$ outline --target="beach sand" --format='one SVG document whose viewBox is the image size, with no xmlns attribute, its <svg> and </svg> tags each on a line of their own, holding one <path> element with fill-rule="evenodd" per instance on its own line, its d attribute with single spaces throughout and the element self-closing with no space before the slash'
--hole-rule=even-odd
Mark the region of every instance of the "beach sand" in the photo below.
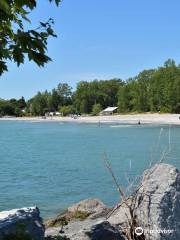
<svg viewBox="0 0 180 240">
<path fill-rule="evenodd" d="M 11 121 L 15 120 L 22 121 L 43 122 L 63 122 L 84 123 L 108 123 L 129 124 L 138 124 L 139 121 L 142 124 L 165 124 L 176 125 L 180 125 L 180 114 L 163 114 L 153 113 L 155 114 L 149 113 L 145 113 L 147 114 L 125 114 L 121 115 L 101 116 L 82 116 L 75 119 L 71 117 L 59 117 L 55 116 L 44 119 L 41 117 L 11 117 L 5 118 L 7 117 L 0 118 L 0 121 L 7 120 Z"/>
</svg>

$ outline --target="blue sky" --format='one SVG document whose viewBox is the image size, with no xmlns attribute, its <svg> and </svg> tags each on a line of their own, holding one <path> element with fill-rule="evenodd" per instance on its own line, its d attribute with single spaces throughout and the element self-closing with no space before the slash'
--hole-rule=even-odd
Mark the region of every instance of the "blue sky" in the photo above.
<svg viewBox="0 0 180 240">
<path fill-rule="evenodd" d="M 66 82 L 75 88 L 77 82 L 83 80 L 118 78 L 126 79 L 137 74 L 141 70 L 150 68 L 162 65 L 167 58 L 172 58 L 178 63 L 180 63 L 180 0 L 111 0 L 63 0 L 62 5 L 58 8 L 44 0 L 38 0 L 38 7 L 31 15 L 33 26 L 37 26 L 39 20 L 46 20 L 50 17 L 54 18 L 55 22 L 55 30 L 58 35 L 58 39 L 50 39 L 48 46 L 48 53 L 53 61 L 44 68 L 38 68 L 35 64 L 27 62 L 19 68 L 14 64 L 10 62 L 9 67 L 9 72 L 0 77 L 0 98 L 18 98 L 24 95 L 27 99 L 36 94 L 37 91 L 41 91 L 46 89 L 50 90 L 61 82 Z"/>
</svg>

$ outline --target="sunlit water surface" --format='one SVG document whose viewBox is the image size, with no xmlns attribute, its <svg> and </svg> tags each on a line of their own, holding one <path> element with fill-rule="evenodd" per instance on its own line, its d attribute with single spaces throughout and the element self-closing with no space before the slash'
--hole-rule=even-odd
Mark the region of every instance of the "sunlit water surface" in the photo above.
<svg viewBox="0 0 180 240">
<path fill-rule="evenodd" d="M 180 127 L 176 126 L 168 127 L 170 126 L 131 125 L 101 124 L 79 124 L 46 122 L 40 123 L 36 122 L 2 121 L 0 123 L 0 210 L 4 210 L 26 206 L 36 205 L 40 208 L 41 212 L 44 217 L 52 216 L 61 211 L 73 203 L 86 198 L 99 198 L 110 206 L 117 202 L 119 198 L 118 194 L 111 178 L 103 162 L 104 154 L 106 154 L 110 162 L 119 181 L 124 187 L 127 186 L 127 174 L 132 177 L 141 174 L 144 169 L 149 166 L 150 162 L 159 160 L 164 152 L 168 152 L 170 147 L 170 154 L 165 154 L 166 160 L 164 161 L 174 164 L 180 168 Z"/>
</svg>

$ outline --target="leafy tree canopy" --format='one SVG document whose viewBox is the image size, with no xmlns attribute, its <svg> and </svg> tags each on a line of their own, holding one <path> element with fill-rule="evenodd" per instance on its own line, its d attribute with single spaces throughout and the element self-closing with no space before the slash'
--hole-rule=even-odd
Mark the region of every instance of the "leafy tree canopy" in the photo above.
<svg viewBox="0 0 180 240">
<path fill-rule="evenodd" d="M 126 81 L 123 81 L 119 79 L 101 80 L 95 80 L 91 82 L 82 81 L 77 84 L 77 88 L 73 90 L 67 83 L 61 83 L 51 91 L 39 92 L 32 98 L 26 102 L 24 98 L 6 100 L 0 99 L 0 116 L 10 115 L 19 116 L 28 115 L 40 116 L 40 115 L 44 116 L 46 113 L 59 111 L 65 116 L 71 114 L 87 114 L 98 115 L 102 109 L 111 106 L 118 106 L 118 112 L 161 112 L 180 113 L 180 65 L 178 65 L 172 60 L 170 59 L 165 62 L 163 66 L 154 69 L 144 70 L 134 77 L 130 78 Z"/>
<path fill-rule="evenodd" d="M 95 116 L 99 115 L 99 114 L 102 109 L 101 105 L 98 103 L 96 104 L 94 104 L 92 108 L 92 115 Z"/>
<path fill-rule="evenodd" d="M 13 61 L 19 65 L 24 63 L 25 54 L 27 55 L 29 60 L 35 62 L 39 66 L 43 66 L 52 59 L 46 55 L 47 45 L 47 40 L 49 36 L 56 37 L 56 35 L 51 27 L 54 23 L 53 19 L 50 18 L 47 22 L 40 22 L 40 25 L 35 29 L 25 30 L 25 23 L 32 23 L 28 17 L 29 13 L 35 9 L 37 5 L 37 0 L 0 0 L 0 75 L 8 70 L 7 63 L 8 60 Z M 62 0 L 47 0 L 50 2 L 54 2 L 58 6 Z"/>
</svg>

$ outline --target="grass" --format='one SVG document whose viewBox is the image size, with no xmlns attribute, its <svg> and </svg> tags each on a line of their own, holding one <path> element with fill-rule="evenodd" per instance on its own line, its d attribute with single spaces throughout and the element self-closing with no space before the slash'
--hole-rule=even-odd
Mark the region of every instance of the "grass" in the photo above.
<svg viewBox="0 0 180 240">
<path fill-rule="evenodd" d="M 57 227 L 61 226 L 62 227 L 66 225 L 71 221 L 73 220 L 77 220 L 82 221 L 86 219 L 91 215 L 87 212 L 76 210 L 77 211 L 71 212 L 66 211 L 65 213 L 58 215 L 55 219 L 46 221 L 45 224 L 46 227 Z"/>
<path fill-rule="evenodd" d="M 89 217 L 90 214 L 86 212 L 80 211 L 76 210 L 78 211 L 75 211 L 73 215 L 73 219 L 77 219 L 82 221 L 86 219 L 88 217 Z"/>
</svg>

